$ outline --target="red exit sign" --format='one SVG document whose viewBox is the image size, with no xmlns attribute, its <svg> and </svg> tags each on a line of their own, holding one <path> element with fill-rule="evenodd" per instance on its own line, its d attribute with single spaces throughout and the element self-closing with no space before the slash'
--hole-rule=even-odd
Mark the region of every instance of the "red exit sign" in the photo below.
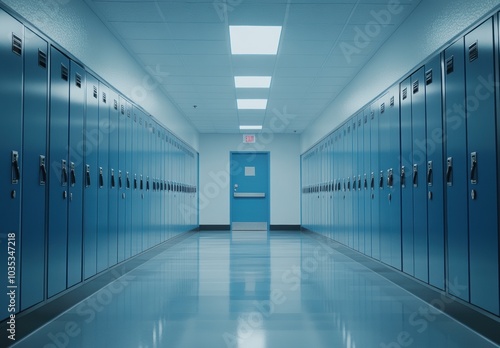
<svg viewBox="0 0 500 348">
<path fill-rule="evenodd" d="M 243 137 L 243 142 L 246 143 L 255 143 L 255 135 L 253 134 L 244 134 Z"/>
</svg>

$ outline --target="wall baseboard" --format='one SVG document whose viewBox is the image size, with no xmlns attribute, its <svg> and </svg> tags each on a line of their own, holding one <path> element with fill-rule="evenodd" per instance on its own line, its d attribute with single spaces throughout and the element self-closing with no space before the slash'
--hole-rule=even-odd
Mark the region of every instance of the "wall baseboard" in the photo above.
<svg viewBox="0 0 500 348">
<path fill-rule="evenodd" d="M 200 225 L 199 227 L 199 231 L 230 231 L 230 225 Z M 301 226 L 299 225 L 271 225 L 270 228 L 271 231 L 299 231 L 301 230 Z"/>
</svg>

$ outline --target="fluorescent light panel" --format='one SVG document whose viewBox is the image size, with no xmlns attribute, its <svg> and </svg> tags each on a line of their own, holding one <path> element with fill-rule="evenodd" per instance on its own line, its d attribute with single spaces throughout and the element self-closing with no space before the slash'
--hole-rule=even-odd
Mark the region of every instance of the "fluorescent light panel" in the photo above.
<svg viewBox="0 0 500 348">
<path fill-rule="evenodd" d="M 230 33 L 231 53 L 234 54 L 262 54 L 277 55 L 282 26 L 229 26 Z"/>
<path fill-rule="evenodd" d="M 237 108 L 240 110 L 246 109 L 249 110 L 265 110 L 267 107 L 267 99 L 237 99 Z"/>
<path fill-rule="evenodd" d="M 242 125 L 238 128 L 240 128 L 240 130 L 262 130 L 262 125 Z"/>
<path fill-rule="evenodd" d="M 235 87 L 238 88 L 270 88 L 271 80 L 271 76 L 236 76 L 234 77 L 235 81 Z"/>
</svg>

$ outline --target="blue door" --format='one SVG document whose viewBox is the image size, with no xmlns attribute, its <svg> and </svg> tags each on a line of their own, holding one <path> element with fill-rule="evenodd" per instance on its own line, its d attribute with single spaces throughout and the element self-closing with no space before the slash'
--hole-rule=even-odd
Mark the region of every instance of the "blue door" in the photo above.
<svg viewBox="0 0 500 348">
<path fill-rule="evenodd" d="M 269 226 L 270 214 L 269 181 L 269 153 L 261 152 L 231 152 L 230 156 L 231 160 L 230 166 L 231 170 L 230 202 L 231 228 L 234 230 L 267 230 Z"/>
</svg>

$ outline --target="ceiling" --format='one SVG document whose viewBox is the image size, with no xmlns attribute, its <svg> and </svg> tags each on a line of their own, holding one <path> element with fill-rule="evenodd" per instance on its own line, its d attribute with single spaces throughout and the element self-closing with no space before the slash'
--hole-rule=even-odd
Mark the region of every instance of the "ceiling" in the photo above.
<svg viewBox="0 0 500 348">
<path fill-rule="evenodd" d="M 239 125 L 263 124 L 274 132 L 287 133 L 300 133 L 319 116 L 420 2 L 420 0 L 216 0 L 163 1 L 84 0 L 130 53 L 161 85 L 163 91 L 200 133 L 240 133 Z M 229 25 L 271 25 L 283 26 L 278 55 L 230 55 Z M 234 80 L 235 75 L 272 76 L 271 89 L 235 89 Z M 267 110 L 236 110 L 236 98 L 268 98 Z"/>
</svg>

